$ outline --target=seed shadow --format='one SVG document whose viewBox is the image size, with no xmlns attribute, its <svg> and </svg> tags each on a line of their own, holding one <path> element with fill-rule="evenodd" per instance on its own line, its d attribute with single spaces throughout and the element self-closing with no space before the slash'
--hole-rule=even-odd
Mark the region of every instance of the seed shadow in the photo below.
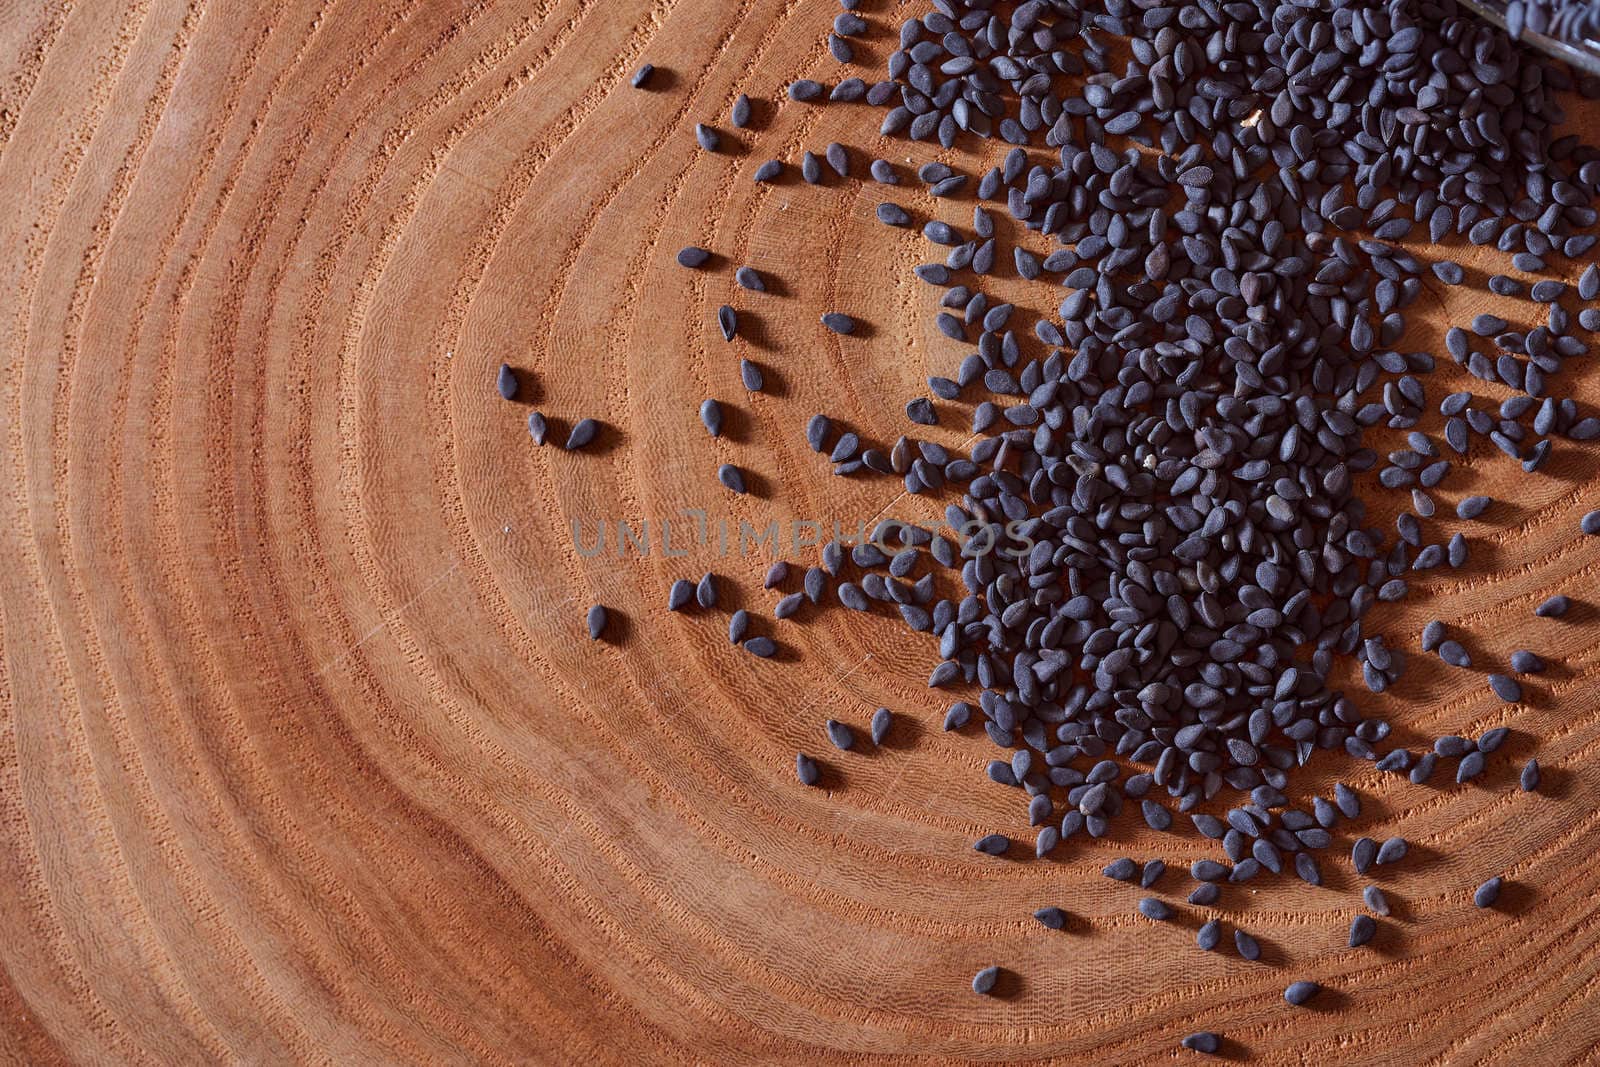
<svg viewBox="0 0 1600 1067">
<path fill-rule="evenodd" d="M 893 719 L 888 732 L 883 741 L 873 748 L 890 753 L 901 752 L 914 748 L 923 735 L 928 732 L 925 726 L 919 721 L 906 716 L 896 714 Z"/>
<path fill-rule="evenodd" d="M 1320 889 L 1332 892 L 1341 892 L 1351 889 L 1356 876 L 1346 870 L 1344 864 L 1318 862 L 1318 869 L 1323 883 L 1319 886 L 1309 886 L 1314 890 Z M 1282 877 L 1300 885 L 1308 885 L 1293 872 L 1293 861 L 1291 857 L 1286 863 Z M 1326 853 L 1332 850 L 1332 846 L 1327 850 L 1321 850 Z"/>
<path fill-rule="evenodd" d="M 772 496 L 772 484 L 766 477 L 747 468 L 741 468 L 745 487 L 745 496 L 762 500 L 769 500 Z"/>
<path fill-rule="evenodd" d="M 826 758 L 805 750 L 806 755 L 810 757 L 817 768 L 818 776 L 816 783 L 805 788 L 815 789 L 829 794 L 843 790 L 848 784 L 846 775 Z"/>
<path fill-rule="evenodd" d="M 1575 776 L 1566 769 L 1558 767 L 1548 767 L 1541 765 L 1539 773 L 1540 782 L 1535 794 L 1546 796 L 1555 800 L 1567 799 L 1572 795 Z"/>
<path fill-rule="evenodd" d="M 508 365 L 517 384 L 516 392 L 509 402 L 515 404 L 528 406 L 536 404 L 544 395 L 539 379 L 532 370 Z"/>
<path fill-rule="evenodd" d="M 740 307 L 735 309 L 737 316 L 737 331 L 733 341 L 742 341 L 753 349 L 771 350 L 769 331 L 762 315 L 758 312 L 746 308 Z"/>
<path fill-rule="evenodd" d="M 727 402 L 719 402 L 722 413 L 722 424 L 720 438 L 736 443 L 744 443 L 750 440 L 753 430 L 753 421 L 745 408 Z"/>
<path fill-rule="evenodd" d="M 675 71 L 657 66 L 653 70 L 648 83 L 639 90 L 649 93 L 662 93 L 670 91 L 676 88 L 681 80 Z"/>
<path fill-rule="evenodd" d="M 794 295 L 793 291 L 782 278 L 766 271 L 760 271 L 761 278 L 764 288 L 760 290 L 746 290 L 741 288 L 741 292 L 750 292 L 757 298 L 768 296 L 783 299 Z"/>
<path fill-rule="evenodd" d="M 760 370 L 762 377 L 762 385 L 761 394 L 782 398 L 789 395 L 788 383 L 783 373 L 771 365 L 755 360 L 751 360 Z"/>
<path fill-rule="evenodd" d="M 716 156 L 723 156 L 735 159 L 742 159 L 751 155 L 751 146 L 745 143 L 736 127 L 730 127 L 725 129 L 720 126 L 712 126 L 716 131 L 719 137 L 719 144 L 717 150 L 708 154 Z"/>
<path fill-rule="evenodd" d="M 1406 855 L 1400 860 L 1388 865 L 1379 865 L 1375 863 L 1369 874 L 1375 874 L 1381 877 L 1388 872 L 1385 867 L 1411 870 L 1424 867 L 1439 862 L 1445 854 L 1427 845 L 1409 841 Z M 1449 778 L 1448 785 L 1455 786 L 1453 772 Z"/>
<path fill-rule="evenodd" d="M 1554 450 L 1547 460 L 1534 472 L 1575 486 L 1587 484 L 1593 478 L 1597 464 L 1594 455 L 1589 451 L 1580 447 Z"/>
<path fill-rule="evenodd" d="M 1546 659 L 1544 669 L 1530 673 L 1516 674 L 1508 669 L 1506 673 L 1512 673 L 1526 684 L 1530 682 L 1542 680 L 1552 684 L 1560 682 L 1569 681 L 1578 676 L 1565 660 Z"/>
<path fill-rule="evenodd" d="M 1295 1010 L 1314 1012 L 1318 1014 L 1331 1015 L 1349 1010 L 1354 1002 L 1350 996 L 1339 989 L 1323 986 L 1313 998 Z"/>
<path fill-rule="evenodd" d="M 994 998 L 1008 1000 L 1020 997 L 1025 989 L 1025 983 L 1021 975 L 1008 968 L 1001 968 L 997 976 L 995 985 L 988 995 Z"/>
<path fill-rule="evenodd" d="M 1289 957 L 1280 942 L 1258 935 L 1246 930 L 1257 943 L 1260 949 L 1259 959 L 1255 961 L 1264 966 L 1277 968 L 1286 965 Z M 1237 955 L 1236 946 L 1233 955 Z"/>
<path fill-rule="evenodd" d="M 1081 831 L 1082 837 L 1077 839 L 1085 843 L 1091 843 L 1099 846 L 1116 845 L 1125 847 L 1139 836 L 1136 828 L 1120 816 L 1108 816 L 1106 830 L 1098 837 L 1090 836 L 1086 828 Z M 1051 792 L 1067 792 L 1053 786 Z M 1139 827 L 1144 826 L 1140 821 Z"/>
<path fill-rule="evenodd" d="M 716 606 L 710 610 L 730 616 L 740 610 L 750 610 L 745 584 L 731 579 L 723 579 L 718 575 L 717 586 L 718 597 Z M 759 627 L 760 617 L 754 611 L 750 611 L 750 626 L 744 638 L 760 636 L 764 631 Z"/>
<path fill-rule="evenodd" d="M 862 42 L 898 40 L 898 34 L 880 20 L 865 20 L 867 26 L 863 31 L 845 38 L 854 45 Z M 854 13 L 858 15 L 881 6 L 887 11 L 889 5 L 881 5 L 865 0 L 861 0 Z M 857 62 L 853 65 L 862 66 L 860 53 L 858 48 Z"/>
<path fill-rule="evenodd" d="M 874 758 L 874 749 L 867 734 L 866 727 L 853 721 L 835 719 L 851 731 L 851 746 L 847 749 L 839 749 L 832 744 L 831 738 L 826 739 L 830 749 L 841 758 L 853 760 L 870 760 Z M 834 716 L 825 716 L 826 720 Z"/>
<path fill-rule="evenodd" d="M 1482 910 L 1498 911 L 1514 915 L 1525 914 L 1535 906 L 1539 897 L 1537 890 L 1528 883 L 1516 881 L 1504 881 L 1496 902 L 1491 908 Z"/>
<path fill-rule="evenodd" d="M 1375 931 L 1371 940 L 1363 947 L 1371 950 L 1387 958 L 1399 958 L 1404 954 L 1405 940 L 1397 922 L 1377 916 L 1371 916 L 1375 923 Z"/>
<path fill-rule="evenodd" d="M 1183 903 L 1174 905 L 1170 919 L 1164 924 L 1189 933 L 1191 943 L 1194 939 L 1194 935 L 1208 920 L 1198 912 L 1187 910 L 1196 906 L 1189 905 L 1183 895 L 1175 890 L 1163 890 L 1160 886 L 1160 882 L 1166 882 L 1173 874 L 1170 870 L 1164 874 L 1156 886 L 1139 889 L 1146 894 L 1170 895 L 1178 897 Z"/>
<path fill-rule="evenodd" d="M 603 633 L 592 642 L 599 645 L 621 646 L 627 644 L 635 632 L 635 625 L 631 617 L 620 610 L 607 608 L 607 623 Z M 583 634 L 587 638 L 587 630 Z"/>
<path fill-rule="evenodd" d="M 1212 1055 L 1212 1059 L 1233 1060 L 1245 1060 L 1250 1058 L 1250 1048 L 1233 1038 L 1219 1035 L 1219 1041 L 1217 1051 Z"/>
<path fill-rule="evenodd" d="M 1397 896 L 1394 892 L 1385 890 L 1384 895 L 1390 911 L 1390 915 L 1386 917 L 1371 913 L 1381 928 L 1387 920 L 1397 924 L 1404 924 L 1416 919 L 1416 913 L 1409 900 L 1405 897 Z"/>
<path fill-rule="evenodd" d="M 942 196 L 934 196 L 933 198 L 937 203 L 954 205 L 983 203 L 976 196 L 977 181 L 981 178 L 981 174 L 973 174 L 953 167 L 952 177 L 965 174 L 969 180 L 953 191 Z"/>
</svg>

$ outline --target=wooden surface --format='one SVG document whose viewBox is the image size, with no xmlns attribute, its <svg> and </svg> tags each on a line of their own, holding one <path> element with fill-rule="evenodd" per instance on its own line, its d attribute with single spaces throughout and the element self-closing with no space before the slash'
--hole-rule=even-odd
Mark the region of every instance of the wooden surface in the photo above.
<svg viewBox="0 0 1600 1067">
<path fill-rule="evenodd" d="M 278 2 L 0 3 L 0 224 L 4 231 L 0 569 L 0 1048 L 15 1063 L 546 1063 L 1175 1062 L 1179 1037 L 1201 1027 L 1226 1034 L 1228 1055 L 1261 1063 L 1561 1063 L 1594 1060 L 1600 1042 L 1595 592 L 1600 542 L 1577 536 L 1578 515 L 1600 503 L 1593 458 L 1568 445 L 1538 478 L 1479 450 L 1443 495 L 1509 494 L 1474 536 L 1474 568 L 1417 583 L 1431 592 L 1376 617 L 1402 646 L 1434 615 L 1467 626 L 1480 665 L 1530 646 L 1552 661 L 1522 706 L 1499 705 L 1481 679 L 1420 655 L 1382 709 L 1413 748 L 1440 733 L 1514 727 L 1482 785 L 1422 787 L 1323 757 L 1296 784 L 1322 790 L 1344 773 L 1370 796 L 1356 833 L 1408 835 L 1413 857 L 1380 879 L 1397 910 L 1368 949 L 1342 947 L 1360 892 L 1341 830 L 1320 891 L 1268 876 L 1227 894 L 1219 913 L 1263 939 L 1263 963 L 1195 950 L 1196 909 L 1159 928 L 1133 913 L 1137 893 L 1096 873 L 1119 854 L 1185 865 L 1214 847 L 1119 824 L 1111 841 L 1062 848 L 1053 862 L 988 859 L 968 844 L 991 829 L 1028 837 L 1015 793 L 986 783 L 982 734 L 939 732 L 944 699 L 924 687 L 936 650 L 893 620 L 827 611 L 772 625 L 763 553 L 618 560 L 575 550 L 571 523 L 670 518 L 695 507 L 735 523 L 936 515 L 889 480 L 834 480 L 800 436 L 805 417 L 826 410 L 882 443 L 909 429 L 900 407 L 962 354 L 932 329 L 933 290 L 909 278 L 928 247 L 871 220 L 882 191 L 855 181 L 754 186 L 754 163 L 840 140 L 922 163 L 930 149 L 880 144 L 867 107 L 757 106 L 758 128 L 712 156 L 692 147 L 695 120 L 721 124 L 737 92 L 770 101 L 793 76 L 840 77 L 822 45 L 833 0 L 346 0 Z M 491 386 L 501 360 L 517 365 L 560 439 L 579 416 L 607 423 L 599 447 L 579 455 L 529 443 L 524 405 L 501 402 Z M 823 718 L 864 724 L 879 703 L 899 713 L 883 750 L 824 752 Z M 722 611 L 668 616 L 665 586 L 710 568 L 726 576 Z M 786 653 L 762 662 L 727 645 L 727 601 L 749 605 Z M 1430 288 L 1406 345 L 1438 350 L 1438 328 L 1479 308 Z M 879 63 L 905 14 L 878 3 L 860 57 Z M 1330 987 L 1313 1010 L 1287 1010 L 1281 988 L 1306 976 Z M 1532 605 L 1555 589 L 1586 601 L 1564 621 L 1534 619 Z M 749 341 L 724 345 L 711 320 L 721 302 L 738 304 Z M 712 476 L 719 461 L 747 466 L 756 492 L 733 500 Z M 725 402 L 731 432 L 712 442 L 695 417 L 704 396 Z M 749 397 L 737 383 L 737 354 L 766 364 L 770 392 Z M 972 206 L 910 191 L 895 200 L 961 222 Z M 1470 890 L 1496 872 L 1511 882 L 1497 911 L 1474 910 Z M 1547 770 L 1544 796 L 1514 792 L 1515 771 L 1535 752 Z M 597 600 L 613 607 L 612 640 L 588 642 L 582 615 Z M 971 994 L 969 976 L 991 962 L 1009 970 L 997 1000 Z M 855 339 L 826 335 L 816 317 L 836 308 L 870 325 Z M 679 270 L 671 255 L 692 241 L 720 255 L 708 272 Z M 735 265 L 752 264 L 777 282 L 766 296 L 733 289 Z M 795 782 L 797 749 L 825 759 L 823 791 Z M 1044 932 L 1028 915 L 1048 903 L 1075 914 L 1068 932 Z M 945 404 L 934 439 L 959 445 L 966 408 Z M 662 69 L 654 92 L 629 90 L 626 77 L 646 59 Z M 1055 303 L 1007 277 L 991 288 L 1046 309 Z M 1429 385 L 1434 401 L 1463 377 L 1450 364 Z M 1191 884 L 1177 869 L 1158 888 L 1176 902 Z"/>
</svg>

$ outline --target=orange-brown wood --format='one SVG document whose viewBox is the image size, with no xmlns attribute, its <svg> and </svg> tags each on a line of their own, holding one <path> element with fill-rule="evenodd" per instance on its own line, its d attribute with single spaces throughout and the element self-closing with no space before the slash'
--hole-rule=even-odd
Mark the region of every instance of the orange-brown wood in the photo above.
<svg viewBox="0 0 1600 1067">
<path fill-rule="evenodd" d="M 1176 1062 L 1185 1032 L 1221 1031 L 1234 1058 L 1272 1064 L 1551 1064 L 1594 1060 L 1600 1038 L 1595 587 L 1600 541 L 1578 536 L 1578 516 L 1600 503 L 1594 452 L 1566 446 L 1536 478 L 1480 448 L 1441 497 L 1506 496 L 1472 535 L 1473 566 L 1416 583 L 1425 593 L 1374 618 L 1404 648 L 1435 615 L 1464 627 L 1480 665 L 1534 647 L 1552 663 L 1521 705 L 1500 705 L 1481 680 L 1416 653 L 1396 693 L 1362 701 L 1392 717 L 1402 743 L 1507 724 L 1515 731 L 1479 785 L 1419 787 L 1330 756 L 1296 780 L 1309 793 L 1344 775 L 1369 798 L 1356 832 L 1410 837 L 1413 856 L 1379 878 L 1397 909 L 1368 949 L 1342 947 L 1360 890 L 1342 830 L 1319 890 L 1268 877 L 1228 894 L 1218 913 L 1261 937 L 1264 962 L 1195 950 L 1196 909 L 1159 928 L 1134 914 L 1135 892 L 1097 874 L 1116 855 L 1167 859 L 1161 894 L 1179 900 L 1190 860 L 1215 853 L 1190 834 L 1155 836 L 1125 817 L 1109 841 L 1064 847 L 1053 862 L 991 860 L 968 846 L 990 829 L 1028 837 L 1017 796 L 984 780 L 987 740 L 938 730 L 946 697 L 924 686 L 936 650 L 889 618 L 828 611 L 773 625 L 764 553 L 585 557 L 571 524 L 675 518 L 681 547 L 698 508 L 733 524 L 937 516 L 890 480 L 834 479 L 801 437 L 806 417 L 825 410 L 881 443 L 907 430 L 901 406 L 963 354 L 931 325 L 937 292 L 910 277 L 928 246 L 872 220 L 883 190 L 859 180 L 754 185 L 755 164 L 841 140 L 905 165 L 939 157 L 973 171 L 997 155 L 880 141 L 871 108 L 783 101 L 789 79 L 842 77 L 823 45 L 833 0 L 286 0 L 0 4 L 0 209 L 4 360 L 0 367 L 0 883 L 0 1046 L 14 1063 L 551 1063 Z M 1485 307 L 1527 309 L 1428 281 L 1404 347 L 1440 350 L 1439 329 Z M 584 415 L 608 426 L 589 452 L 532 446 L 523 421 L 534 405 L 564 431 Z M 865 725 L 880 703 L 899 716 L 883 749 L 827 750 L 822 719 Z M 718 612 L 666 613 L 666 585 L 711 569 L 725 576 Z M 727 644 L 727 609 L 745 605 L 786 650 L 763 662 Z M 871 4 L 860 60 L 879 65 L 910 5 Z M 923 216 L 965 220 L 971 200 L 933 201 L 917 185 L 892 195 Z M 1312 1010 L 1287 1010 L 1279 993 L 1302 976 L 1330 987 Z M 1042 311 L 1056 301 L 1006 272 L 993 291 Z M 1565 621 L 1534 619 L 1531 607 L 1556 589 L 1582 602 Z M 969 976 L 989 963 L 1008 968 L 1000 999 L 973 996 Z M 1473 909 L 1471 889 L 1497 872 L 1510 882 L 1498 910 Z M 754 492 L 732 499 L 713 477 L 721 461 L 747 468 Z M 499 362 L 520 368 L 531 404 L 494 395 Z M 933 440 L 961 444 L 966 407 L 943 403 Z M 735 134 L 725 116 L 739 91 L 758 100 L 755 130 Z M 727 407 L 728 432 L 711 441 L 695 414 L 707 395 Z M 825 762 L 824 790 L 799 786 L 793 759 L 802 748 Z M 1515 771 L 1535 753 L 1546 769 L 1541 795 L 1515 792 Z M 745 337 L 725 345 L 713 327 L 720 303 L 738 306 Z M 589 642 L 583 614 L 596 601 L 612 608 L 609 640 Z M 827 309 L 860 317 L 861 334 L 840 339 L 817 324 Z M 1049 903 L 1075 915 L 1067 932 L 1045 932 L 1029 915 Z M 766 366 L 768 392 L 744 393 L 737 357 Z M 689 242 L 718 254 L 700 273 L 672 263 Z M 722 154 L 695 148 L 695 121 L 724 129 Z M 734 288 L 741 263 L 767 274 L 767 295 Z M 661 69 L 650 92 L 627 87 L 645 60 Z M 1454 250 L 1480 285 L 1492 257 Z M 1572 126 L 1600 134 L 1596 109 L 1574 107 Z M 1432 397 L 1466 380 L 1446 360 Z"/>
</svg>

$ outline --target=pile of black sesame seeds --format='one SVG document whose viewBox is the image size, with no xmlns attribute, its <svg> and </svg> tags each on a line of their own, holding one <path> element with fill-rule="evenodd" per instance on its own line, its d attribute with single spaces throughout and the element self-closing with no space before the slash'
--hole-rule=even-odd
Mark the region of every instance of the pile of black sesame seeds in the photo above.
<svg viewBox="0 0 1600 1067">
<path fill-rule="evenodd" d="M 1228 885 L 1283 872 L 1317 886 L 1335 828 L 1361 817 L 1361 798 L 1345 786 L 1295 807 L 1289 775 L 1322 748 L 1424 783 L 1448 760 L 1459 783 L 1480 778 L 1509 731 L 1440 738 L 1421 754 L 1386 744 L 1391 729 L 1329 683 L 1338 657 L 1355 657 L 1367 688 L 1381 692 L 1403 676 L 1407 655 L 1365 624 L 1376 602 L 1400 600 L 1427 570 L 1466 564 L 1472 524 L 1494 520 L 1493 500 L 1465 497 L 1450 523 L 1435 501 L 1457 457 L 1490 444 L 1534 475 L 1560 443 L 1600 437 L 1600 422 L 1558 389 L 1564 363 L 1588 355 L 1600 322 L 1600 269 L 1593 265 L 1600 151 L 1562 130 L 1561 91 L 1600 94 L 1451 1 L 933 0 L 927 13 L 902 25 L 883 79 L 791 83 L 792 101 L 885 107 L 881 133 L 949 146 L 998 138 L 1016 147 L 980 176 L 930 162 L 917 176 L 940 199 L 976 194 L 970 232 L 930 219 L 920 234 L 947 251 L 915 272 L 940 289 L 939 331 L 965 348 L 927 388 L 941 402 L 970 404 L 977 443 L 966 456 L 908 436 L 880 449 L 814 415 L 804 435 L 840 476 L 884 475 L 946 503 L 947 533 L 899 523 L 854 546 L 832 542 L 772 611 L 779 621 L 832 597 L 849 610 L 886 607 L 938 642 L 930 686 L 978 685 L 980 700 L 949 705 L 945 730 L 976 722 L 1007 755 L 987 765 L 992 781 L 1019 790 L 1038 857 L 1077 837 L 1098 838 L 1134 802 L 1150 828 L 1173 830 L 1177 812 L 1227 856 L 1194 861 L 1191 905 L 1213 905 Z M 1487 288 L 1528 302 L 1528 325 L 1483 314 L 1444 336 L 1444 351 L 1486 388 L 1429 397 L 1436 356 L 1408 341 L 1405 312 L 1433 285 L 1463 285 L 1467 272 L 1449 259 L 1424 260 L 1398 243 L 1491 245 L 1527 281 L 1496 273 Z M 1020 337 L 981 286 L 1009 260 L 1017 277 L 1064 289 L 1057 312 Z M 1523 701 L 1519 676 L 1544 670 L 1541 657 L 1519 649 L 1485 683 L 1501 701 Z M 852 151 L 835 143 L 798 161 L 805 182 L 850 178 Z M 1406 840 L 1356 838 L 1349 859 L 1356 873 L 1405 860 Z M 1352 948 L 1371 942 L 1390 906 L 1372 884 L 1348 933 Z M 843 0 L 828 50 L 846 64 L 868 21 Z M 1420 650 L 1472 670 L 1467 649 L 1436 621 L 1422 631 Z M 715 607 L 714 575 L 673 584 L 669 608 Z M 1166 865 L 1123 858 L 1105 867 L 1108 878 L 1154 888 Z M 764 657 L 778 650 L 742 610 L 730 621 L 729 639 Z M 1393 534 L 1371 522 L 1365 501 L 1382 492 L 1405 496 Z M 913 211 L 886 201 L 876 215 L 888 227 L 913 227 Z M 939 408 L 922 396 L 905 405 L 912 424 L 935 424 Z M 828 719 L 824 735 L 840 751 L 859 743 L 849 725 Z M 997 857 L 1014 851 L 1007 833 L 989 833 L 973 846 Z M 722 404 L 708 398 L 698 414 L 711 437 L 721 434 Z M 797 776 L 809 786 L 824 780 L 817 757 L 797 754 Z M 738 337 L 738 310 L 721 306 L 714 326 L 728 342 Z M 902 183 L 896 166 L 874 159 L 869 176 L 888 188 Z M 1136 907 L 1153 922 L 1172 918 L 1169 904 L 1147 896 Z M 1290 1005 L 1307 1003 L 1320 987 L 1302 979 L 1284 990 Z M 744 493 L 744 472 L 724 463 L 716 475 L 731 492 Z M 767 573 L 767 589 L 789 585 L 797 569 L 781 561 Z M 1379 427 L 1405 443 L 1381 454 L 1364 437 Z M 892 730 L 891 712 L 878 708 L 869 734 L 876 745 Z M 752 167 L 755 182 L 782 180 L 785 160 Z M 1222 944 L 1220 919 L 1200 926 L 1199 949 Z M 986 967 L 971 982 L 976 993 L 993 992 L 1000 968 Z M 828 310 L 823 326 L 849 336 L 857 320 Z M 1490 876 L 1472 900 L 1494 907 L 1502 880 Z M 693 135 L 716 153 L 725 134 L 702 122 Z M 710 253 L 686 247 L 677 263 L 703 270 Z M 1198 1032 L 1184 1047 L 1215 1053 L 1218 1035 Z M 1067 914 L 1047 904 L 1034 917 L 1060 930 Z M 1257 960 L 1256 940 L 1235 929 L 1235 951 Z M 730 125 L 749 127 L 751 103 L 739 96 Z M 760 392 L 760 367 L 743 362 L 741 384 Z M 1519 786 L 1538 790 L 1538 762 L 1527 761 Z M 762 292 L 762 275 L 744 267 L 738 286 Z M 1570 601 L 1555 596 L 1537 614 L 1560 618 Z M 1221 817 L 1197 809 L 1221 794 L 1229 805 Z M 588 633 L 602 638 L 607 615 L 593 609 Z M 1600 535 L 1600 510 L 1584 517 L 1582 533 Z"/>
<path fill-rule="evenodd" d="M 1507 31 L 1514 39 L 1520 39 L 1525 32 L 1540 34 L 1566 43 L 1600 42 L 1600 0 L 1510 0 L 1505 5 L 1504 17 Z"/>
</svg>

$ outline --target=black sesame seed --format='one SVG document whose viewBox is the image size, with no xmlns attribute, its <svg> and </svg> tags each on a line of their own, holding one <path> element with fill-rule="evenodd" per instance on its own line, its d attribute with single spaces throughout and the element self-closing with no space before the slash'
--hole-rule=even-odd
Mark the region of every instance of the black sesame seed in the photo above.
<svg viewBox="0 0 1600 1067">
<path fill-rule="evenodd" d="M 744 494 L 748 491 L 742 470 L 734 464 L 720 464 L 717 470 L 717 478 L 724 487 L 737 494 Z"/>
<path fill-rule="evenodd" d="M 1168 921 L 1172 915 L 1172 911 L 1169 905 L 1159 899 L 1151 897 L 1141 898 L 1138 904 L 1138 909 L 1141 914 L 1154 921 L 1163 922 Z"/>
<path fill-rule="evenodd" d="M 714 399 L 707 398 L 702 404 L 699 410 L 701 420 L 709 435 L 714 438 L 720 436 L 723 425 L 723 414 L 720 404 Z"/>
<path fill-rule="evenodd" d="M 1537 759 L 1529 759 L 1525 765 L 1520 775 L 1519 782 L 1520 789 L 1525 792 L 1537 792 L 1541 779 L 1540 767 Z"/>
<path fill-rule="evenodd" d="M 1390 837 L 1377 849 L 1376 862 L 1380 865 L 1394 863 L 1404 858 L 1408 850 L 1408 844 L 1402 837 Z"/>
<path fill-rule="evenodd" d="M 1130 882 L 1136 879 L 1138 872 L 1138 866 L 1132 859 L 1124 857 L 1114 861 L 1103 868 L 1102 873 L 1107 877 L 1119 881 Z"/>
<path fill-rule="evenodd" d="M 904 227 L 911 223 L 911 216 L 901 206 L 889 202 L 879 203 L 875 211 L 877 219 L 889 226 Z"/>
<path fill-rule="evenodd" d="M 888 708 L 880 707 L 874 713 L 870 722 L 870 736 L 874 745 L 881 745 L 886 738 L 893 722 L 893 716 Z"/>
<path fill-rule="evenodd" d="M 740 359 L 740 371 L 741 383 L 748 392 L 760 392 L 764 387 L 764 375 L 760 365 L 749 359 Z"/>
<path fill-rule="evenodd" d="M 1383 891 L 1377 885 L 1367 885 L 1363 891 L 1363 900 L 1367 907 L 1377 915 L 1386 916 L 1390 915 L 1390 906 Z"/>
<path fill-rule="evenodd" d="M 1353 819 L 1359 817 L 1361 809 L 1359 797 L 1343 783 L 1337 783 L 1335 787 L 1335 801 L 1341 813 L 1347 818 Z"/>
<path fill-rule="evenodd" d="M 829 718 L 825 723 L 825 731 L 830 742 L 837 748 L 843 750 L 849 750 L 854 744 L 854 734 L 849 726 Z"/>
<path fill-rule="evenodd" d="M 695 592 L 695 584 L 685 579 L 675 580 L 669 590 L 668 603 L 668 610 L 676 612 L 684 609 L 694 600 Z"/>
<path fill-rule="evenodd" d="M 713 608 L 717 605 L 718 595 L 715 577 L 712 572 L 706 572 L 695 586 L 695 599 L 699 606 L 706 609 Z"/>
<path fill-rule="evenodd" d="M 1259 960 L 1261 953 L 1259 945 L 1253 937 L 1242 930 L 1235 930 L 1235 943 L 1237 952 L 1242 958 L 1252 961 Z"/>
<path fill-rule="evenodd" d="M 1321 991 L 1321 986 L 1313 981 L 1302 980 L 1292 983 L 1286 987 L 1283 994 L 1284 1000 L 1291 1005 L 1296 1006 L 1303 1005 L 1316 996 Z"/>
<path fill-rule="evenodd" d="M 1558 618 L 1564 616 L 1570 608 L 1571 601 L 1566 595 L 1558 594 L 1548 598 L 1535 608 L 1534 614 L 1539 617 L 1546 618 Z"/>
<path fill-rule="evenodd" d="M 848 151 L 841 144 L 834 142 L 825 147 L 824 156 L 830 167 L 839 177 L 848 177 L 850 168 Z"/>
<path fill-rule="evenodd" d="M 807 423 L 806 434 L 808 444 L 814 452 L 821 452 L 824 448 L 832 430 L 831 421 L 826 415 L 814 414 Z"/>
<path fill-rule="evenodd" d="M 599 425 L 597 421 L 591 418 L 584 418 L 574 425 L 569 434 L 564 447 L 569 451 L 581 450 L 595 440 L 599 431 Z"/>
<path fill-rule="evenodd" d="M 497 375 L 496 387 L 499 395 L 506 400 L 514 400 L 517 396 L 519 385 L 516 373 L 508 364 L 502 363 L 499 368 Z"/>
<path fill-rule="evenodd" d="M 1490 688 L 1503 702 L 1512 703 L 1520 701 L 1523 695 L 1521 685 L 1508 675 L 1497 673 L 1490 673 L 1487 679 Z"/>
<path fill-rule="evenodd" d="M 1427 753 L 1420 757 L 1415 765 L 1411 769 L 1408 776 L 1410 781 L 1414 784 L 1420 785 L 1426 782 L 1431 776 L 1436 764 L 1436 758 L 1433 753 Z"/>
<path fill-rule="evenodd" d="M 799 781 L 805 786 L 816 786 L 820 778 L 819 768 L 815 761 L 804 753 L 799 753 L 796 758 L 796 771 Z"/>
<path fill-rule="evenodd" d="M 997 833 L 992 833 L 979 838 L 973 845 L 974 850 L 993 856 L 1003 855 L 1010 848 L 1010 839 L 1005 835 Z"/>
</svg>

